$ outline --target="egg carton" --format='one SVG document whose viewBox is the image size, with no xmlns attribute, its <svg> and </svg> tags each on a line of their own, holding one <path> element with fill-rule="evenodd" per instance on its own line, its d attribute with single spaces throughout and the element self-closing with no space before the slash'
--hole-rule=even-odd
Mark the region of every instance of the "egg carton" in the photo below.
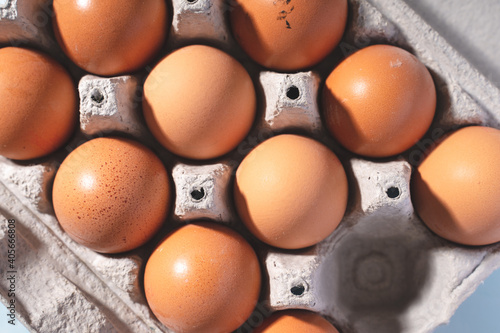
<svg viewBox="0 0 500 333">
<path fill-rule="evenodd" d="M 0 45 L 10 45 L 14 46 L 35 45 L 47 51 L 53 51 L 57 49 L 57 44 L 51 36 L 51 20 L 53 16 L 53 12 L 51 8 L 52 1 L 48 0 L 34 0 L 30 1 L 20 0 L 0 0 Z"/>
<path fill-rule="evenodd" d="M 150 312 L 143 292 L 142 279 L 145 262 L 157 242 L 169 231 L 183 223 L 199 219 L 209 219 L 235 227 L 253 243 L 262 262 L 264 280 L 262 297 L 253 314 L 237 332 L 249 332 L 274 310 L 296 308 L 313 310 L 325 316 L 343 333 L 383 332 L 430 333 L 439 325 L 447 322 L 457 308 L 491 272 L 500 267 L 500 244 L 480 247 L 461 246 L 447 241 L 431 233 L 415 214 L 410 198 L 409 182 L 412 169 L 423 157 L 424 151 L 446 132 L 466 124 L 477 124 L 500 128 L 500 91 L 475 69 L 401 0 L 350 0 L 348 28 L 337 50 L 312 71 L 289 74 L 264 70 L 249 62 L 236 45 L 228 28 L 227 15 L 233 3 L 220 0 L 172 0 L 173 20 L 165 54 L 170 50 L 194 42 L 207 43 L 229 51 L 244 63 L 254 79 L 260 102 L 256 123 L 250 134 L 232 153 L 206 164 L 180 159 L 161 148 L 146 129 L 140 110 L 143 74 L 107 78 L 85 75 L 66 63 L 79 81 L 80 107 L 80 129 L 70 142 L 59 151 L 47 157 L 28 162 L 16 162 L 0 157 L 0 298 L 6 306 L 14 284 L 17 317 L 31 332 L 170 332 Z M 54 216 L 50 200 L 51 186 L 57 168 L 68 153 L 90 138 L 106 135 L 122 135 L 134 138 L 151 147 L 166 164 L 175 185 L 175 199 L 168 222 L 154 239 L 139 249 L 120 255 L 99 254 L 76 243 L 62 230 Z M 239 162 L 255 146 L 273 135 L 284 132 L 304 134 L 323 142 L 335 151 L 343 162 L 350 181 L 350 197 L 346 215 L 335 232 L 316 246 L 302 250 L 279 250 L 260 243 L 245 231 L 234 210 L 232 200 L 232 179 Z M 354 156 L 337 145 L 323 127 L 317 101 L 322 81 L 341 57 L 373 43 L 386 43 L 401 46 L 415 54 L 429 69 L 436 84 L 438 99 L 437 113 L 431 128 L 423 139 L 407 152 L 390 160 L 368 160 Z M 50 1 L 0 0 L 0 44 L 37 46 L 65 62 L 41 17 L 51 17 Z M 14 219 L 17 238 L 15 284 L 7 279 L 8 219 Z"/>
</svg>

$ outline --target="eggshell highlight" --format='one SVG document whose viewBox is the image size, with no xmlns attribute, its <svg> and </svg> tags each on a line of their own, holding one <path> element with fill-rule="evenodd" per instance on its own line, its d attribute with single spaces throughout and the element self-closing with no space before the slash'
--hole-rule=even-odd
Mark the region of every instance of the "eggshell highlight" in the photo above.
<svg viewBox="0 0 500 333">
<path fill-rule="evenodd" d="M 234 198 L 239 215 L 249 230 L 263 242 L 276 247 L 288 249 L 296 249 L 311 246 L 323 240 L 335 230 L 344 215 L 348 198 L 348 182 L 343 166 L 335 154 L 322 144 L 312 139 L 296 135 L 287 134 L 274 137 L 262 143 L 247 155 L 237 170 L 234 188 Z"/>
<path fill-rule="evenodd" d="M 328 55 L 338 44 L 343 34 L 346 25 L 348 8 L 347 0 L 280 0 L 276 1 L 262 0 L 236 0 L 235 4 L 230 13 L 231 25 L 235 38 L 246 53 L 255 61 L 265 67 L 281 71 L 294 71 L 315 65 Z"/>
<path fill-rule="evenodd" d="M 436 91 L 431 75 L 425 66 L 412 54 L 398 47 L 386 45 L 374 45 L 360 50 L 345 59 L 330 75 L 326 81 L 322 99 L 326 125 L 332 135 L 346 148 L 355 153 L 370 157 L 386 157 L 398 154 L 410 148 L 426 133 L 434 117 L 436 105 Z"/>
<path fill-rule="evenodd" d="M 167 149 L 180 156 L 193 159 L 210 159 L 226 154 L 237 146 L 248 133 L 254 121 L 256 109 L 256 98 L 253 82 L 243 66 L 232 57 L 222 51 L 212 47 L 201 45 L 192 45 L 177 50 L 167 56 L 155 67 L 146 80 L 144 88 L 143 110 L 147 125 L 158 141 Z"/>
<path fill-rule="evenodd" d="M 199 222 L 184 226 L 168 235 L 155 250 L 147 262 L 144 279 L 146 297 L 152 311 L 164 325 L 176 332 L 215 332 L 228 333 L 235 330 L 246 321 L 251 314 L 259 297 L 261 282 L 261 271 L 255 252 L 242 236 L 227 227 L 215 223 Z"/>
<path fill-rule="evenodd" d="M 100 75 L 109 76 L 127 72 L 132 72 L 144 66 L 160 51 L 168 32 L 168 10 L 165 0 L 130 0 L 126 1 L 116 0 L 54 0 L 53 5 L 54 14 L 53 23 L 54 30 L 58 43 L 69 58 L 80 67 L 89 72 Z"/>
<path fill-rule="evenodd" d="M 150 239 L 159 229 L 166 218 L 170 202 L 170 185 L 166 169 L 158 157 L 146 147 L 132 140 L 120 138 L 98 138 L 87 142 L 75 149 L 63 162 L 56 175 L 53 188 L 53 202 L 56 216 L 62 228 L 77 242 L 98 252 L 109 253 L 125 252 L 138 247 Z"/>
<path fill-rule="evenodd" d="M 500 206 L 498 201 L 500 197 L 500 183 L 498 179 L 500 172 L 500 130 L 486 127 L 473 126 L 461 129 L 452 133 L 436 146 L 429 154 L 415 172 L 411 181 L 413 202 L 417 212 L 425 224 L 434 232 L 444 238 L 457 243 L 469 245 L 486 245 L 500 241 Z"/>
<path fill-rule="evenodd" d="M 338 333 L 338 330 L 324 318 L 318 314 L 303 310 L 288 310 L 284 311 L 280 311 L 275 313 L 270 317 L 260 326 L 253 333 L 283 333 L 296 332 L 319 333 Z"/>
<path fill-rule="evenodd" d="M 53 152 L 59 148 L 69 139 L 75 127 L 77 118 L 76 109 L 77 101 L 76 88 L 70 76 L 62 66 L 48 56 L 37 51 L 15 47 L 0 48 L 0 112 L 0 154 L 10 159 L 25 160 L 41 157 Z"/>
</svg>

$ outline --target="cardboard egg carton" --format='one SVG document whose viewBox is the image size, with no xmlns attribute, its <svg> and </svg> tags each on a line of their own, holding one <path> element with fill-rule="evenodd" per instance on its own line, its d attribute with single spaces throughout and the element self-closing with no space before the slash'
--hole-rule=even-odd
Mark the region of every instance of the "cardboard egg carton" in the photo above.
<svg viewBox="0 0 500 333">
<path fill-rule="evenodd" d="M 57 49 L 57 44 L 51 36 L 51 20 L 53 16 L 53 12 L 51 6 L 52 1 L 48 0 L 34 0 L 30 1 L 16 0 L 0 0 L 0 45 L 23 46 L 36 46 L 47 51 Z"/>
<path fill-rule="evenodd" d="M 415 214 L 411 203 L 409 183 L 412 169 L 422 158 L 425 150 L 447 131 L 468 124 L 478 124 L 500 128 L 500 91 L 495 87 L 400 0 L 349 0 L 350 16 L 345 36 L 334 54 L 307 73 L 277 73 L 257 67 L 249 61 L 237 47 L 228 28 L 227 15 L 233 3 L 220 0 L 172 0 L 173 21 L 165 52 L 193 42 L 209 43 L 228 51 L 244 63 L 254 79 L 260 103 L 255 126 L 244 141 L 230 154 L 208 163 L 179 159 L 162 148 L 147 130 L 141 114 L 141 75 L 106 78 L 79 75 L 80 113 L 80 130 L 68 144 L 52 155 L 29 162 L 16 162 L 0 157 L 0 298 L 7 306 L 12 285 L 7 279 L 8 219 L 15 219 L 16 232 L 15 291 L 17 319 L 34 332 L 169 332 L 152 314 L 144 297 L 142 275 L 149 253 L 165 234 L 180 224 L 199 219 L 207 219 L 231 225 L 251 240 L 262 262 L 264 280 L 261 300 L 253 314 L 237 332 L 249 332 L 274 310 L 293 308 L 309 309 L 321 313 L 343 333 L 384 332 L 432 332 L 435 327 L 448 321 L 456 309 L 492 271 L 500 267 L 500 244 L 481 247 L 460 246 L 438 237 L 428 230 Z M 76 243 L 61 229 L 53 213 L 50 196 L 52 182 L 58 166 L 69 152 L 91 138 L 106 135 L 121 135 L 134 138 L 151 147 L 165 163 L 175 185 L 175 199 L 168 221 L 158 235 L 145 246 L 125 254 L 107 255 L 96 253 Z M 272 248 L 256 241 L 242 226 L 233 208 L 232 189 L 233 175 L 240 161 L 255 146 L 273 135 L 284 132 L 299 133 L 313 137 L 332 148 L 342 160 L 350 181 L 350 199 L 345 217 L 335 232 L 318 245 L 302 250 L 289 251 Z M 427 135 L 406 153 L 388 160 L 367 160 L 354 156 L 337 145 L 324 129 L 318 104 L 321 83 L 342 56 L 373 43 L 384 43 L 401 46 L 413 52 L 431 70 L 438 93 L 437 115 Z M 23 0 L 0 0 L 0 44 L 22 41 L 59 55 L 45 26 L 35 30 L 37 14 L 47 13 L 46 1 L 30 1 L 34 5 L 26 7 Z"/>
</svg>

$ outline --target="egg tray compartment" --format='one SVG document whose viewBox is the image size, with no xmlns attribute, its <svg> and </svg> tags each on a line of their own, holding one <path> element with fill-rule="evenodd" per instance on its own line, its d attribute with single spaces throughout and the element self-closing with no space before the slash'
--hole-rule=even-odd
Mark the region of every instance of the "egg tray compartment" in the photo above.
<svg viewBox="0 0 500 333">
<path fill-rule="evenodd" d="M 459 246 L 436 236 L 427 229 L 415 214 L 410 199 L 409 182 L 412 168 L 422 157 L 425 150 L 447 131 L 469 124 L 478 124 L 500 128 L 500 91 L 481 75 L 403 2 L 394 0 L 350 0 L 350 16 L 346 33 L 336 52 L 311 72 L 287 74 L 264 71 L 249 62 L 244 64 L 254 78 L 260 101 L 258 119 L 252 131 L 233 153 L 204 164 L 178 159 L 157 145 L 147 130 L 140 114 L 141 75 L 104 78 L 89 75 L 82 77 L 81 71 L 67 64 L 74 76 L 79 78 L 80 108 L 80 131 L 64 148 L 48 157 L 25 163 L 0 158 L 0 213 L 2 221 L 0 236 L 0 276 L 5 277 L 7 268 L 7 219 L 16 219 L 16 303 L 17 319 L 34 332 L 168 332 L 166 328 L 157 321 L 147 306 L 141 281 L 144 265 L 155 244 L 171 229 L 184 222 L 203 217 L 231 225 L 253 241 L 262 263 L 264 280 L 262 297 L 254 313 L 238 332 L 248 332 L 272 311 L 291 308 L 309 309 L 320 313 L 333 322 L 341 332 L 429 332 L 449 319 L 457 308 L 491 272 L 500 267 L 500 244 L 481 247 Z M 155 238 L 142 248 L 121 255 L 102 255 L 79 245 L 65 234 L 54 217 L 50 201 L 51 185 L 58 166 L 69 152 L 91 137 L 115 134 L 133 137 L 153 148 L 172 173 L 175 184 L 175 201 L 169 221 Z M 304 133 L 328 145 L 340 156 L 350 180 L 350 198 L 346 215 L 335 232 L 318 245 L 304 250 L 288 251 L 271 248 L 255 241 L 242 227 L 233 209 L 231 191 L 233 174 L 239 162 L 254 146 L 277 132 Z M 320 84 L 341 56 L 375 42 L 401 46 L 413 52 L 431 70 L 438 92 L 437 115 L 428 134 L 405 154 L 389 160 L 366 160 L 352 155 L 341 148 L 327 135 L 322 125 L 317 100 Z M 225 18 L 232 5 L 218 0 L 173 0 L 173 19 L 167 49 L 200 41 L 218 46 L 245 60 L 232 39 Z M 0 44 L 34 45 L 65 61 L 46 28 L 37 23 L 43 15 L 50 17 L 46 1 L 35 1 L 29 6 L 22 0 L 8 0 L 6 8 L 0 8 Z M 0 281 L 0 297 L 5 305 L 8 301 L 9 282 L 3 277 Z"/>
</svg>

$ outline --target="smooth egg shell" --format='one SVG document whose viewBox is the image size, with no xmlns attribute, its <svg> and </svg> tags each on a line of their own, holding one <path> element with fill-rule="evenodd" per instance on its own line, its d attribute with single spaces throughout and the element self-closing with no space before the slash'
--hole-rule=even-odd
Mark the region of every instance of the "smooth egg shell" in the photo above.
<svg viewBox="0 0 500 333">
<path fill-rule="evenodd" d="M 264 0 L 236 0 L 235 4 L 230 13 L 231 25 L 235 38 L 246 53 L 254 60 L 265 67 L 283 71 L 294 71 L 314 65 L 327 56 L 338 44 L 343 34 L 346 24 L 348 8 L 347 0 L 295 0 L 291 1 L 285 0 L 274 1 Z"/>
<path fill-rule="evenodd" d="M 200 45 L 192 45 L 177 50 L 167 56 L 155 67 L 146 80 L 144 87 L 143 112 L 148 126 L 156 138 L 165 148 L 178 155 L 193 159 L 208 159 L 218 157 L 232 150 L 242 141 L 249 131 L 254 121 L 256 109 L 256 98 L 253 82 L 243 66 L 231 56 L 216 48 Z"/>
<path fill-rule="evenodd" d="M 54 14 L 53 23 L 54 31 L 59 44 L 68 57 L 76 64 L 87 71 L 95 74 L 108 76 L 126 72 L 132 72 L 147 64 L 160 50 L 168 33 L 168 10 L 165 0 L 129 0 L 125 1 L 117 0 L 54 0 L 53 5 Z"/>
<path fill-rule="evenodd" d="M 247 155 L 237 170 L 234 188 L 234 197 L 238 213 L 249 230 L 262 241 L 273 246 L 289 249 L 298 249 L 316 244 L 333 232 L 340 222 L 345 212 L 348 196 L 348 182 L 343 166 L 335 154 L 322 144 L 312 139 L 296 135 L 287 134 L 274 137 L 262 143 Z"/>
<path fill-rule="evenodd" d="M 327 78 L 323 94 L 323 103 L 326 125 L 330 132 L 344 147 L 357 154 L 372 157 L 387 157 L 403 152 L 415 144 L 427 131 L 434 117 L 436 105 L 436 92 L 432 78 L 428 70 L 415 56 L 400 48 L 387 45 L 374 45 L 360 50 L 346 58 Z"/>
<path fill-rule="evenodd" d="M 273 314 L 272 316 L 265 320 L 263 324 L 253 331 L 255 333 L 285 333 L 296 332 L 319 333 L 338 333 L 337 329 L 325 319 L 318 314 L 303 310 L 288 310 L 284 311 L 280 311 Z"/>
<path fill-rule="evenodd" d="M 64 68 L 48 56 L 37 51 L 14 47 L 0 48 L 0 112 L 0 154 L 8 158 L 22 160 L 32 159 L 46 155 L 61 147 L 70 137 L 75 127 L 77 118 L 76 108 L 77 104 L 76 88 L 71 78 Z"/>
<path fill-rule="evenodd" d="M 449 135 L 432 150 L 415 172 L 411 181 L 413 202 L 417 212 L 423 221 L 429 228 L 442 237 L 455 242 L 468 245 L 486 245 L 500 241 L 500 184 L 498 176 L 500 172 L 500 130 L 486 127 L 473 126 L 461 129 Z"/>
<path fill-rule="evenodd" d="M 168 235 L 154 251 L 148 261 L 145 269 L 144 284 L 147 301 L 152 311 L 164 325 L 176 332 L 207 332 L 228 333 L 233 331 L 243 324 L 251 314 L 259 297 L 261 282 L 261 270 L 255 252 L 242 236 L 227 227 L 215 223 L 199 222 L 184 226 Z"/>
<path fill-rule="evenodd" d="M 166 218 L 170 203 L 170 186 L 166 169 L 158 157 L 146 147 L 132 140 L 120 138 L 98 138 L 87 142 L 75 149 L 63 162 L 56 175 L 53 187 L 53 201 L 55 213 L 62 228 L 77 242 L 98 252 L 111 253 L 123 252 L 134 249 L 148 241 L 159 229 Z"/>
</svg>

